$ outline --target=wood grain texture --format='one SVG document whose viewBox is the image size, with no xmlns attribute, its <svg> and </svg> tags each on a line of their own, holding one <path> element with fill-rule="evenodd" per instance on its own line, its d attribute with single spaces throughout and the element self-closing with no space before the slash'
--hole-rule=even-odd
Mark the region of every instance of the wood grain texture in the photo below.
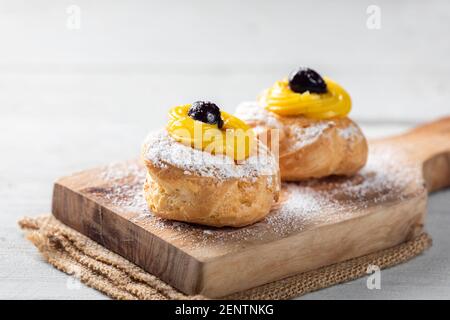
<svg viewBox="0 0 450 320">
<path fill-rule="evenodd" d="M 314 189 L 335 188 L 340 190 L 333 197 L 341 202 L 339 210 L 324 203 L 314 209 L 321 213 L 308 221 L 302 219 L 290 221 L 291 227 L 281 232 L 266 220 L 246 228 L 246 237 L 227 237 L 227 231 L 216 230 L 216 238 L 204 240 L 205 227 L 187 225 L 182 231 L 169 225 L 161 227 L 161 222 L 149 216 L 138 218 L 142 213 L 126 207 L 123 202 L 114 202 L 114 196 L 122 196 L 113 191 L 114 185 L 121 187 L 141 181 L 132 176 L 144 169 L 139 163 L 124 164 L 123 169 L 133 165 L 135 172 L 123 173 L 115 182 L 105 175 L 105 168 L 94 169 L 58 180 L 54 191 L 53 214 L 60 220 L 110 249 L 122 255 L 186 293 L 218 297 L 282 278 L 287 276 L 369 253 L 398 244 L 420 233 L 423 228 L 427 194 L 422 173 L 425 164 L 425 178 L 430 189 L 450 185 L 450 176 L 445 176 L 449 169 L 448 154 L 450 150 L 450 118 L 415 129 L 407 134 L 372 142 L 370 157 L 376 159 L 388 150 L 396 150 L 389 157 L 394 157 L 395 166 L 382 166 L 373 175 L 393 175 L 402 182 L 394 187 L 382 184 L 381 188 L 368 188 L 362 196 L 354 197 L 348 190 L 364 183 L 369 176 L 360 176 L 364 180 L 344 185 L 324 179 L 309 187 Z M 446 178 L 437 178 L 436 169 Z M 399 167 L 405 177 L 397 176 Z M 299 184 L 294 187 L 300 190 L 306 186 Z M 275 209 L 272 215 L 281 214 Z M 379 199 L 380 194 L 388 195 Z"/>
</svg>

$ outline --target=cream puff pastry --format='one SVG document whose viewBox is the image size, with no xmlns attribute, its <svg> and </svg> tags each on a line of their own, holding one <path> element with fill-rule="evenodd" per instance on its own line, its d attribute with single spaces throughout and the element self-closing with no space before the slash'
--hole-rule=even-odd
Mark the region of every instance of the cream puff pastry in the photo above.
<svg viewBox="0 0 450 320">
<path fill-rule="evenodd" d="M 257 102 L 247 102 L 239 105 L 235 115 L 245 121 L 249 126 L 253 128 L 258 137 L 270 147 L 274 153 L 278 154 L 281 177 L 282 181 L 298 181 L 310 178 L 320 178 L 332 175 L 352 175 L 362 168 L 367 161 L 368 149 L 367 141 L 359 127 L 351 120 L 347 116 L 351 108 L 351 100 L 346 91 L 336 83 L 327 78 L 323 79 L 315 71 L 305 68 L 300 68 L 287 79 L 276 82 L 274 86 L 265 91 Z"/>
<path fill-rule="evenodd" d="M 204 112 L 206 102 L 195 102 L 198 113 L 192 112 L 194 104 L 182 106 L 172 109 L 169 123 L 166 129 L 150 134 L 145 141 L 142 148 L 142 157 L 148 171 L 144 189 L 145 197 L 151 211 L 156 215 L 163 218 L 218 227 L 230 226 L 237 227 L 248 225 L 263 219 L 269 212 L 274 202 L 278 200 L 280 189 L 280 180 L 278 164 L 275 158 L 267 148 L 253 136 L 246 136 L 247 140 L 253 143 L 251 150 L 247 148 L 241 153 L 232 151 L 245 140 L 236 140 L 231 149 L 221 142 L 213 149 L 207 147 L 204 141 L 198 143 L 193 137 L 189 138 L 189 134 L 178 134 L 176 129 L 185 128 L 187 133 L 192 131 L 194 125 L 199 126 L 200 136 L 207 140 L 205 130 L 209 128 L 217 134 L 229 137 L 230 131 L 237 128 L 245 129 L 246 125 L 232 115 L 212 109 L 213 112 Z"/>
</svg>

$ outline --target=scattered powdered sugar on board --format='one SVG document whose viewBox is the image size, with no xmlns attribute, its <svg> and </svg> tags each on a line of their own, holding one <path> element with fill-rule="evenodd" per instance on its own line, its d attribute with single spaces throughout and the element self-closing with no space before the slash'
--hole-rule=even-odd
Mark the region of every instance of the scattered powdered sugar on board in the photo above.
<svg viewBox="0 0 450 320">
<path fill-rule="evenodd" d="M 137 180 L 145 178 L 146 174 L 145 170 L 138 162 L 134 161 L 130 161 L 125 163 L 112 163 L 104 168 L 101 174 L 101 178 L 107 181 L 114 181 L 132 177 Z"/>
<path fill-rule="evenodd" d="M 280 206 L 266 218 L 268 225 L 272 228 L 275 233 L 281 234 L 285 234 L 292 228 L 299 230 L 303 229 L 311 221 L 325 218 L 328 217 L 322 214 L 325 212 L 329 212 L 329 210 L 333 210 L 333 215 L 335 215 L 342 209 L 342 205 L 337 201 L 334 200 L 327 192 L 319 191 L 311 187 L 294 183 L 283 183 L 283 189 L 286 198 Z"/>
<path fill-rule="evenodd" d="M 143 215 L 151 216 L 143 194 L 143 187 L 146 176 L 146 171 L 143 166 L 136 162 L 128 162 L 126 163 L 113 163 L 104 168 L 101 174 L 101 178 L 105 181 L 105 186 L 101 187 L 89 188 L 83 191 L 89 192 L 100 200 L 106 200 L 107 203 L 125 211 L 139 212 Z"/>
<path fill-rule="evenodd" d="M 235 242 L 264 240 L 287 236 L 291 233 L 325 223 L 332 223 L 356 216 L 362 208 L 391 201 L 395 201 L 412 195 L 408 187 L 411 183 L 415 185 L 423 183 L 414 166 L 405 165 L 404 161 L 398 162 L 399 156 L 392 148 L 378 147 L 370 152 L 368 163 L 358 174 L 352 177 L 331 177 L 319 180 L 312 180 L 296 183 L 284 183 L 282 189 L 282 199 L 265 219 L 248 227 L 240 228 L 214 228 L 167 220 L 156 217 L 148 209 L 142 191 L 147 169 L 136 163 L 111 165 L 104 170 L 102 177 L 105 181 L 106 188 L 94 188 L 87 190 L 101 202 L 113 205 L 120 211 L 135 214 L 134 222 L 147 224 L 156 232 L 172 231 L 177 233 L 177 238 L 198 247 Z"/>
<path fill-rule="evenodd" d="M 148 135 L 144 145 L 144 157 L 155 166 L 160 167 L 164 167 L 168 164 L 183 170 L 186 174 L 193 173 L 201 176 L 210 177 L 214 177 L 220 180 L 235 179 L 254 179 L 258 177 L 272 175 L 276 174 L 277 168 L 277 164 L 276 160 L 262 143 L 259 142 L 258 149 L 259 152 L 238 164 L 231 158 L 225 155 L 214 155 L 208 152 L 201 151 L 177 142 L 168 134 L 166 130 L 162 130 Z"/>
</svg>

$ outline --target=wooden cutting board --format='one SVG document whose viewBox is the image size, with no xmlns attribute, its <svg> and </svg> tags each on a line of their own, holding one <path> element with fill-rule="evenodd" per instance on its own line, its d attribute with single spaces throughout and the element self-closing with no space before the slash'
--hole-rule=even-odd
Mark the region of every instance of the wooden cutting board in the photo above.
<svg viewBox="0 0 450 320">
<path fill-rule="evenodd" d="M 421 233 L 423 229 L 426 209 L 427 192 L 450 185 L 450 117 L 417 128 L 403 135 L 371 142 L 368 165 L 353 178 L 332 177 L 325 180 L 283 184 L 282 200 L 265 220 L 248 227 L 218 229 L 165 220 L 154 217 L 148 210 L 142 195 L 142 187 L 146 172 L 139 161 L 131 161 L 85 171 L 60 179 L 55 183 L 53 199 L 53 214 L 58 219 L 109 249 L 123 256 L 187 294 L 201 294 L 211 297 L 219 297 L 323 266 L 335 263 L 397 245 Z"/>
</svg>

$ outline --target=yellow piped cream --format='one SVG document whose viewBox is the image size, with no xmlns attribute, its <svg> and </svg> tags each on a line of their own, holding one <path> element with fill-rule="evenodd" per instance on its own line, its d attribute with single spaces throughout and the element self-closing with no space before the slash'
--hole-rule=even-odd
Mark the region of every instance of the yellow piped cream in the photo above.
<svg viewBox="0 0 450 320">
<path fill-rule="evenodd" d="M 216 154 L 221 154 L 226 155 L 232 158 L 236 161 L 243 161 L 249 157 L 254 146 L 255 138 L 251 128 L 241 120 L 223 111 L 220 113 L 224 122 L 223 127 L 219 129 L 217 125 L 209 124 L 192 119 L 188 114 L 191 104 L 177 106 L 170 110 L 169 115 L 169 121 L 167 126 L 167 130 L 170 136 L 179 142 L 197 149 Z"/>
<path fill-rule="evenodd" d="M 317 119 L 327 119 L 337 117 L 344 117 L 350 112 L 352 103 L 349 94 L 338 84 L 325 76 L 324 80 L 327 86 L 327 92 L 322 94 L 312 93 L 308 91 L 301 93 L 293 92 L 290 88 L 287 79 L 278 81 L 270 88 L 265 91 L 261 96 L 259 100 L 260 104 L 264 106 L 266 110 L 277 114 L 281 116 L 298 116 L 302 115 L 306 117 Z"/>
</svg>

